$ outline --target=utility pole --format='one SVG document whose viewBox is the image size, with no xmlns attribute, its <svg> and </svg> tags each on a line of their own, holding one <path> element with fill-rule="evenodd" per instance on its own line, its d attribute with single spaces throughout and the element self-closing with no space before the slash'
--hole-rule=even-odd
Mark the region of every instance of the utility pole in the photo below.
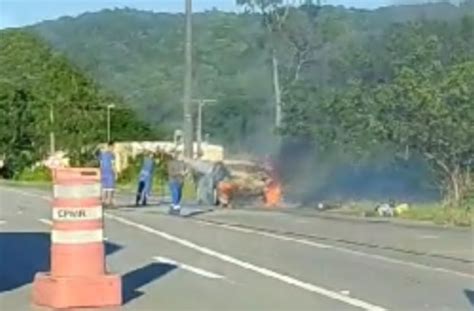
<svg viewBox="0 0 474 311">
<path fill-rule="evenodd" d="M 49 109 L 50 127 L 50 154 L 52 157 L 55 153 L 56 148 L 55 147 L 55 136 L 54 129 L 55 125 L 54 118 L 54 106 L 52 101 L 50 101 Z"/>
<path fill-rule="evenodd" d="M 184 86 L 183 109 L 184 116 L 183 125 L 184 155 L 189 158 L 193 157 L 194 150 L 193 137 L 192 110 L 192 0 L 185 0 L 186 25 L 185 46 L 185 69 Z"/>
<path fill-rule="evenodd" d="M 203 107 L 207 104 L 214 103 L 217 101 L 213 99 L 195 99 L 197 100 L 193 100 L 193 102 L 197 102 L 198 106 L 197 127 L 197 148 L 199 157 L 202 153 L 202 113 Z"/>
<path fill-rule="evenodd" d="M 282 104 L 281 93 L 279 73 L 279 66 L 275 48 L 274 50 L 273 48 L 272 52 L 273 84 L 274 88 L 275 104 L 275 127 L 277 130 L 281 128 L 282 116 Z"/>
<path fill-rule="evenodd" d="M 106 106 L 107 110 L 107 142 L 109 143 L 111 140 L 111 109 L 115 108 L 115 106 L 114 104 L 110 104 Z"/>
</svg>

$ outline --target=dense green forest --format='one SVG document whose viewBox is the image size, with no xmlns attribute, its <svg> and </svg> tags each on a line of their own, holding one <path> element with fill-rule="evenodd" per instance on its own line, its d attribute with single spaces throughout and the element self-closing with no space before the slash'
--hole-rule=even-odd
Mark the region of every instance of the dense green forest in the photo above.
<svg viewBox="0 0 474 311">
<path fill-rule="evenodd" d="M 5 163 L 2 174 L 7 177 L 15 177 L 39 160 L 44 158 L 50 151 L 49 132 L 54 131 L 57 149 L 68 151 L 74 164 L 79 164 L 92 156 L 96 144 L 106 140 L 106 105 L 115 104 L 120 113 L 113 113 L 113 124 L 112 131 L 116 139 L 128 139 L 153 135 L 150 127 L 136 117 L 136 113 L 125 105 L 115 96 L 102 91 L 92 80 L 86 77 L 65 58 L 53 50 L 35 35 L 27 31 L 17 30 L 6 30 L 1 32 L 0 51 L 0 72 L 2 73 L 0 81 L 0 153 Z"/>
<path fill-rule="evenodd" d="M 284 169 L 293 183 L 297 179 L 306 193 L 331 193 L 331 184 L 362 194 L 361 183 L 387 196 L 387 189 L 421 191 L 422 183 L 433 182 L 447 200 L 455 205 L 470 201 L 474 147 L 474 0 L 468 0 L 459 6 L 443 3 L 388 7 L 370 11 L 318 5 L 318 1 L 302 1 L 305 5 L 288 7 L 281 5 L 281 1 L 237 0 L 243 11 L 237 14 L 213 10 L 193 15 L 193 98 L 216 98 L 217 104 L 205 108 L 204 127 L 213 141 L 222 143 L 232 152 L 271 152 L 283 143 Z M 184 64 L 184 16 L 180 14 L 154 13 L 127 9 L 113 9 L 40 23 L 28 28 L 66 56 L 69 61 L 105 89 L 120 98 L 153 128 L 168 134 L 181 125 Z"/>
<path fill-rule="evenodd" d="M 81 15 L 75 18 L 67 17 L 37 25 L 33 29 L 60 51 L 65 52 L 69 59 L 87 72 L 100 83 L 121 96 L 154 125 L 166 128 L 170 132 L 181 125 L 181 105 L 184 58 L 183 54 L 184 18 L 182 14 L 155 13 L 127 9 L 115 9 Z M 243 14 L 212 11 L 193 14 L 194 98 L 216 98 L 220 104 L 206 110 L 206 129 L 217 141 L 252 147 L 265 134 L 273 118 L 273 96 L 269 38 L 262 23 L 261 12 L 248 10 Z M 318 84 L 337 86 L 344 84 L 355 75 L 368 75 L 370 68 L 364 67 L 363 58 L 384 53 L 381 47 L 385 32 L 392 24 L 416 20 L 437 20 L 441 22 L 459 21 L 469 8 L 440 3 L 423 5 L 387 7 L 372 11 L 347 9 L 340 7 L 307 8 L 315 16 L 298 20 L 298 14 L 303 13 L 304 7 L 299 10 L 292 10 L 287 22 L 294 26 L 290 34 L 292 38 L 278 38 L 281 43 L 280 75 L 282 80 L 293 80 L 292 72 L 294 61 L 302 61 L 302 73 L 297 77 Z M 307 50 L 309 59 L 297 60 L 296 45 Z M 380 48 L 374 49 L 372 42 L 374 38 L 378 38 Z M 352 58 L 358 58 L 359 63 L 352 65 Z M 377 66 L 390 66 L 380 61 Z"/>
</svg>

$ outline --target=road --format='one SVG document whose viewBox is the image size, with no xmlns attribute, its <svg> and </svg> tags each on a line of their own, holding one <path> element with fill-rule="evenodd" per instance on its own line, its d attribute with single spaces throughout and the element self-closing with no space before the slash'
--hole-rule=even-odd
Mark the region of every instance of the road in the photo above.
<svg viewBox="0 0 474 311">
<path fill-rule="evenodd" d="M 164 310 L 474 310 L 474 248 L 472 231 L 423 227 L 404 227 L 385 224 L 335 220 L 289 213 L 249 210 L 208 210 L 190 205 L 184 209 L 182 218 L 166 215 L 166 206 L 159 205 L 137 209 L 124 206 L 132 200 L 123 194 L 118 201 L 124 207 L 105 213 L 108 271 L 122 275 L 124 304 L 121 310 L 153 311 Z M 0 191 L 0 310 L 33 310 L 30 305 L 31 283 L 35 272 L 49 270 L 49 250 L 50 210 L 49 193 L 38 189 L 2 187 Z"/>
</svg>

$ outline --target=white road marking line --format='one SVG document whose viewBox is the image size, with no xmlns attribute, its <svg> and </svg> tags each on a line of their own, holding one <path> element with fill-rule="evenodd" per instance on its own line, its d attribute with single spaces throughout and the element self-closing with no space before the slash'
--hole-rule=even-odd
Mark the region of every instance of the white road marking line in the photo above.
<svg viewBox="0 0 474 311">
<path fill-rule="evenodd" d="M 173 260 L 168 258 L 158 256 L 153 258 L 158 262 L 173 265 L 184 270 L 194 273 L 207 278 L 214 279 L 224 279 L 225 277 L 221 275 L 199 268 L 195 267 L 182 263 Z"/>
<path fill-rule="evenodd" d="M 295 223 L 303 224 L 307 224 L 309 222 L 307 220 L 301 219 L 297 219 L 296 218 Z"/>
<path fill-rule="evenodd" d="M 220 227 L 234 231 L 246 233 L 254 233 L 254 230 L 238 227 L 236 227 L 228 225 L 223 225 L 219 224 L 219 225 L 211 223 L 205 222 L 206 221 L 194 220 L 200 224 L 207 226 L 218 227 Z"/>
<path fill-rule="evenodd" d="M 235 231 L 254 234 L 272 238 L 285 241 L 289 241 L 307 245 L 318 248 L 333 248 L 333 246 L 302 239 L 289 237 L 268 232 L 260 231 L 255 230 L 247 228 L 242 228 L 231 225 L 221 224 L 216 224 L 205 222 L 200 221 L 198 222 L 206 225 L 219 227 Z"/>
<path fill-rule="evenodd" d="M 208 248 L 170 234 L 118 216 L 106 213 L 106 217 L 121 223 L 158 236 L 165 239 L 195 250 L 199 252 L 254 272 L 280 281 L 311 292 L 319 294 L 328 298 L 342 302 L 365 310 L 376 311 L 383 311 L 387 309 L 355 298 L 348 297 L 337 292 L 317 286 L 271 270 L 263 267 L 258 266 Z"/>
<path fill-rule="evenodd" d="M 440 236 L 432 235 L 421 235 L 423 236 L 418 236 L 418 239 L 438 239 L 439 237 Z"/>
<path fill-rule="evenodd" d="M 443 268 L 439 267 L 426 265 L 418 263 L 413 262 L 409 262 L 379 255 L 371 254 L 353 250 L 337 247 L 332 248 L 339 251 L 344 252 L 363 257 L 365 257 L 395 264 L 409 266 L 409 267 L 446 273 L 468 278 L 474 279 L 474 275 L 453 270 Z"/>
<path fill-rule="evenodd" d="M 280 240 L 298 243 L 318 248 L 329 249 L 354 255 L 373 259 L 394 264 L 402 265 L 414 268 L 439 272 L 453 274 L 461 277 L 474 279 L 474 275 L 444 268 L 400 260 L 380 255 L 372 254 L 341 247 L 318 243 L 308 240 L 296 238 L 293 238 L 276 234 L 245 228 L 241 228 L 230 224 L 215 224 L 202 221 L 197 221 L 200 223 L 235 231 L 239 232 L 243 232 L 251 234 L 255 234 Z"/>
<path fill-rule="evenodd" d="M 348 290 L 341 290 L 340 293 L 346 296 L 349 296 L 350 295 L 350 291 Z"/>
<path fill-rule="evenodd" d="M 52 226 L 53 222 L 49 219 L 42 218 L 38 219 L 38 220 L 44 224 L 49 225 L 47 226 Z"/>
<path fill-rule="evenodd" d="M 42 195 L 35 193 L 31 193 L 13 188 L 9 187 L 0 187 L 0 189 L 6 190 L 11 192 L 18 193 L 22 195 L 31 197 L 38 198 L 49 201 L 52 198 L 49 196 Z"/>
<path fill-rule="evenodd" d="M 389 257 L 356 251 L 346 248 L 322 244 L 319 245 L 324 245 L 327 247 L 317 247 L 324 248 L 349 253 L 355 255 L 383 261 L 406 266 L 419 269 L 428 270 L 450 274 L 465 278 L 474 279 L 474 275 L 457 271 L 434 266 L 430 266 L 422 264 L 394 259 Z M 16 189 L 8 188 L 1 188 L 22 194 L 27 196 L 31 196 L 49 201 L 52 199 L 48 196 L 43 196 L 22 191 Z M 315 242 L 300 239 L 296 239 L 300 241 L 292 240 L 295 242 L 305 244 L 311 246 Z M 238 228 L 234 227 L 232 230 L 250 233 L 249 229 Z M 233 226 L 231 225 L 223 225 L 226 227 Z M 217 224 L 211 224 L 217 226 Z"/>
<path fill-rule="evenodd" d="M 6 221 L 4 220 L 0 220 L 0 225 L 6 224 Z"/>
</svg>

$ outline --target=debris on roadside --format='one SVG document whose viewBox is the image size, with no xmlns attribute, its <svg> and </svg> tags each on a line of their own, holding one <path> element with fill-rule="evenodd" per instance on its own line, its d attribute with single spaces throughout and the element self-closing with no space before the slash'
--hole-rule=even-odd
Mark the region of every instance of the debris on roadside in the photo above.
<svg viewBox="0 0 474 311">
<path fill-rule="evenodd" d="M 395 208 L 394 202 L 390 202 L 388 203 L 384 203 L 380 204 L 375 207 L 375 212 L 381 217 L 391 217 L 395 216 L 394 208 Z"/>
<path fill-rule="evenodd" d="M 324 211 L 336 209 L 340 209 L 344 207 L 342 204 L 333 202 L 325 202 L 321 201 L 316 205 L 316 209 L 319 211 Z"/>
<path fill-rule="evenodd" d="M 406 203 L 401 203 L 403 204 L 399 204 L 394 208 L 396 216 L 398 216 L 405 213 L 406 212 L 410 209 L 409 205 Z"/>
<path fill-rule="evenodd" d="M 386 217 L 393 217 L 398 216 L 404 213 L 409 210 L 409 206 L 407 203 L 403 203 L 397 204 L 392 200 L 391 199 L 388 203 L 384 203 L 380 204 L 375 207 L 375 212 L 379 215 L 377 216 Z"/>
</svg>

